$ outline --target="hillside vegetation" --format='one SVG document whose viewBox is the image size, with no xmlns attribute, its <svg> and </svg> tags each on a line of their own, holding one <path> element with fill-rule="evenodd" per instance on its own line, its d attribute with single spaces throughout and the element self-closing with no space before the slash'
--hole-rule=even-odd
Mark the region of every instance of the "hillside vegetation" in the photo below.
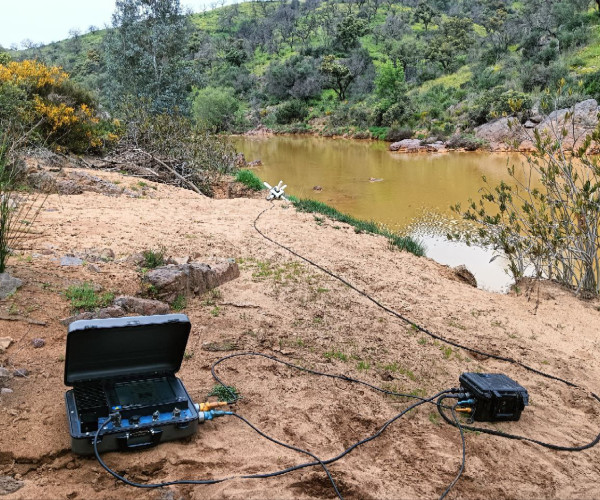
<svg viewBox="0 0 600 500">
<path fill-rule="evenodd" d="M 183 16 L 178 1 L 166 16 L 172 21 L 168 30 L 163 33 L 158 62 L 161 80 L 152 82 L 153 75 L 142 76 L 136 81 L 113 78 L 115 66 L 135 75 L 128 65 L 157 47 L 127 47 L 134 57 L 130 62 L 113 57 L 126 34 L 152 28 L 152 17 L 127 18 L 127 12 L 116 12 L 112 23 L 121 31 L 90 29 L 85 35 L 74 31 L 68 40 L 11 53 L 13 59 L 35 59 L 64 68 L 74 80 L 94 93 L 104 108 L 114 114 L 127 86 L 129 93 L 152 97 L 163 109 L 173 105 L 215 131 L 243 131 L 260 125 L 287 132 L 317 131 L 325 135 L 344 134 L 393 140 L 413 136 L 448 137 L 458 132 L 468 134 L 473 128 L 498 116 L 516 114 L 523 121 L 538 111 L 546 89 L 564 83 L 569 88 L 558 105 L 567 106 L 586 97 L 600 98 L 600 29 L 597 3 L 586 0 L 529 0 L 525 2 L 498 0 L 352 0 L 295 0 L 287 1 L 254 1 L 228 6 L 202 13 Z"/>
</svg>

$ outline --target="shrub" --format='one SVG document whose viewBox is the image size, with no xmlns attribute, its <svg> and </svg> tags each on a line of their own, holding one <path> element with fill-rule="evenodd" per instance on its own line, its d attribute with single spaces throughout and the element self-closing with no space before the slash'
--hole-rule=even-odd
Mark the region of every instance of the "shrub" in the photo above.
<svg viewBox="0 0 600 500">
<path fill-rule="evenodd" d="M 146 250 L 142 252 L 143 258 L 144 258 L 143 267 L 147 269 L 154 269 L 163 265 L 164 265 L 165 261 L 164 257 L 165 257 L 166 247 L 160 247 L 156 250 L 152 249 Z"/>
<path fill-rule="evenodd" d="M 192 101 L 192 115 L 195 121 L 200 127 L 217 132 L 231 130 L 235 127 L 237 119 L 237 115 L 241 107 L 239 100 L 234 95 L 234 90 L 230 88 L 207 87 L 202 89 L 194 89 Z"/>
<path fill-rule="evenodd" d="M 592 142 L 600 140 L 600 126 L 578 147 L 569 147 L 563 139 L 563 130 L 572 126 L 574 114 L 570 113 L 555 132 L 535 133 L 533 140 L 536 151 L 526 156 L 525 179 L 538 179 L 542 187 L 520 180 L 522 176 L 516 177 L 514 165 L 508 168 L 511 184 L 502 181 L 497 187 L 487 184 L 478 202 L 471 200 L 467 211 L 462 211 L 459 204 L 453 208 L 465 218 L 480 225 L 480 235 L 485 242 L 502 251 L 509 261 L 509 269 L 516 281 L 523 278 L 527 267 L 533 265 L 535 278 L 553 279 L 573 289 L 582 296 L 594 296 L 600 294 L 600 236 L 598 230 L 600 226 L 600 173 L 596 159 L 586 154 Z"/>
<path fill-rule="evenodd" d="M 258 191 L 264 189 L 264 185 L 260 179 L 255 173 L 250 170 L 246 169 L 242 169 L 237 172 L 235 180 L 243 184 L 249 188 L 253 190 Z"/>
<path fill-rule="evenodd" d="M 304 102 L 294 99 L 283 103 L 278 107 L 275 113 L 275 122 L 282 125 L 302 120 L 308 116 L 308 108 Z"/>
<path fill-rule="evenodd" d="M 38 61 L 25 60 L 21 62 L 0 63 L 0 121 L 18 121 L 22 127 L 34 129 L 36 133 L 31 136 L 44 144 L 50 143 L 58 149 L 64 149 L 79 153 L 94 151 L 98 152 L 118 141 L 121 131 L 117 122 L 102 121 L 97 115 L 94 101 L 90 95 L 72 82 L 67 74 L 59 67 L 48 66 Z"/>
<path fill-rule="evenodd" d="M 407 127 L 397 128 L 398 127 L 393 127 L 389 129 L 385 138 L 386 141 L 395 142 L 403 140 L 412 138 L 414 134 L 413 130 Z"/>
<path fill-rule="evenodd" d="M 483 148 L 487 146 L 487 142 L 471 134 L 456 134 L 449 139 L 447 143 L 447 147 L 454 149 L 464 149 L 468 151 L 474 151 Z"/>
</svg>

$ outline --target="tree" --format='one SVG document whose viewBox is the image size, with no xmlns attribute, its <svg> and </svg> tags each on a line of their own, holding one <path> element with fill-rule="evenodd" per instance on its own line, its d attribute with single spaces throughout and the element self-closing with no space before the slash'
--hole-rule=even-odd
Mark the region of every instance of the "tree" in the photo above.
<svg viewBox="0 0 600 500">
<path fill-rule="evenodd" d="M 432 7 L 425 0 L 420 0 L 417 6 L 414 11 L 414 18 L 416 22 L 421 22 L 424 26 L 426 32 L 428 31 L 428 27 L 435 17 L 436 13 Z"/>
<path fill-rule="evenodd" d="M 191 26 L 181 7 L 179 0 L 117 0 L 112 22 L 113 28 L 107 35 L 105 44 L 107 68 L 110 79 L 109 93 L 113 103 L 118 103 L 127 95 L 149 99 L 152 107 L 155 111 L 165 110 L 174 106 L 185 107 L 189 82 L 188 66 L 186 62 L 186 41 L 191 33 Z"/>
<path fill-rule="evenodd" d="M 217 132 L 231 130 L 235 124 L 236 116 L 240 108 L 240 103 L 234 96 L 233 88 L 223 88 L 207 87 L 201 90 L 196 89 L 194 94 L 192 106 L 192 114 L 197 124 L 206 129 Z"/>
<path fill-rule="evenodd" d="M 448 71 L 452 66 L 457 57 L 468 49 L 472 45 L 474 32 L 472 23 L 468 18 L 454 17 L 450 17 L 443 21 L 437 33 L 430 41 L 427 53 L 427 58 L 441 64 L 444 70 Z"/>
<path fill-rule="evenodd" d="M 356 46 L 360 37 L 366 34 L 367 30 L 367 26 L 365 21 L 351 14 L 349 14 L 343 18 L 343 20 L 338 24 L 337 29 L 336 41 L 346 51 Z"/>
<path fill-rule="evenodd" d="M 320 70 L 328 79 L 328 83 L 337 95 L 339 100 L 342 101 L 346 99 L 346 94 L 349 86 L 354 79 L 354 75 L 351 72 L 349 67 L 336 59 L 335 55 L 326 55 L 321 63 Z"/>
<path fill-rule="evenodd" d="M 388 61 L 379 67 L 375 83 L 376 92 L 379 98 L 395 101 L 398 100 L 406 94 L 407 88 L 405 80 L 404 70 L 401 64 L 396 61 Z"/>
</svg>

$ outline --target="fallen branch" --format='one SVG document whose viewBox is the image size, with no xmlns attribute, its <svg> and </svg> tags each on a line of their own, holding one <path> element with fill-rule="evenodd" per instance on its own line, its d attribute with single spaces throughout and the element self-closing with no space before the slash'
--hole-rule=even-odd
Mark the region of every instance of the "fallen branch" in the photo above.
<svg viewBox="0 0 600 500">
<path fill-rule="evenodd" d="M 192 183 L 169 166 L 164 162 L 158 158 L 147 152 L 139 148 L 134 150 L 146 155 L 151 158 L 172 173 L 176 177 L 187 185 L 191 189 L 201 195 L 204 196 L 202 192 Z"/>
<path fill-rule="evenodd" d="M 0 320 L 7 321 L 16 321 L 23 322 L 34 325 L 43 326 L 47 326 L 47 323 L 42 321 L 34 320 L 20 316 L 10 316 L 0 315 Z"/>
</svg>

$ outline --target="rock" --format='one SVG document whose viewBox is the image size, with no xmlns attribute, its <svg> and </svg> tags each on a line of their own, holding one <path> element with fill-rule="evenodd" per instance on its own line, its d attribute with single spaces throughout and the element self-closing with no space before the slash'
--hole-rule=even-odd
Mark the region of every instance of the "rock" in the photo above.
<svg viewBox="0 0 600 500">
<path fill-rule="evenodd" d="M 13 372 L 13 376 L 16 377 L 20 378 L 24 378 L 28 376 L 30 372 L 25 368 L 18 368 L 20 369 L 15 369 Z"/>
<path fill-rule="evenodd" d="M 400 141 L 392 143 L 389 147 L 389 151 L 404 151 L 408 152 L 415 151 L 419 151 L 421 148 L 421 141 L 417 139 L 405 139 Z"/>
<path fill-rule="evenodd" d="M 83 265 L 83 260 L 77 257 L 71 256 L 65 256 L 61 258 L 60 263 L 61 266 L 79 266 Z"/>
<path fill-rule="evenodd" d="M 8 272 L 0 273 L 0 299 L 4 299 L 9 296 L 16 292 L 17 289 L 22 286 L 23 282 L 19 279 L 14 277 L 12 277 Z"/>
<path fill-rule="evenodd" d="M 530 117 L 528 121 L 532 122 L 536 124 L 541 123 L 543 120 L 544 119 L 542 115 L 538 114 L 534 114 L 536 115 Z"/>
<path fill-rule="evenodd" d="M 368 180 L 371 182 L 379 182 L 383 181 L 383 178 L 374 178 L 372 177 Z"/>
<path fill-rule="evenodd" d="M 0 354 L 4 353 L 6 350 L 11 344 L 13 340 L 11 337 L 4 337 L 0 338 Z"/>
<path fill-rule="evenodd" d="M 8 381 L 12 377 L 10 372 L 7 368 L 0 367 L 0 386 L 4 386 Z"/>
<path fill-rule="evenodd" d="M 91 271 L 96 273 L 100 273 L 101 271 L 99 267 L 94 264 L 88 264 L 87 267 L 87 269 Z"/>
<path fill-rule="evenodd" d="M 453 269 L 454 273 L 460 281 L 464 282 L 476 288 L 477 288 L 477 282 L 474 276 L 463 264 Z"/>
<path fill-rule="evenodd" d="M 53 255 L 54 253 L 55 252 L 51 249 L 47 248 L 43 249 L 42 249 L 40 253 L 43 255 Z"/>
<path fill-rule="evenodd" d="M 83 251 L 83 252 L 80 256 L 85 260 L 91 262 L 106 262 L 114 260 L 115 255 L 112 249 L 108 248 L 104 248 L 100 249 L 96 248 L 91 248 Z"/>
<path fill-rule="evenodd" d="M 190 255 L 185 257 L 169 257 L 166 262 L 167 266 L 168 264 L 181 265 L 190 263 L 191 259 Z"/>
<path fill-rule="evenodd" d="M 84 312 L 61 320 L 61 323 L 66 326 L 70 325 L 72 322 L 80 320 L 102 319 L 122 317 L 126 315 L 125 310 L 120 307 L 114 305 L 109 307 L 100 309 L 96 311 L 92 312 Z"/>
<path fill-rule="evenodd" d="M 24 486 L 24 483 L 10 476 L 0 476 L 0 496 L 7 495 L 13 493 L 17 491 Z"/>
<path fill-rule="evenodd" d="M 1 390 L 1 394 L 5 395 L 6 394 L 12 394 L 13 392 L 13 390 L 9 388 L 2 388 Z"/>
<path fill-rule="evenodd" d="M 33 338 L 31 342 L 34 348 L 40 348 L 44 347 L 46 343 L 44 339 L 40 338 Z"/>
<path fill-rule="evenodd" d="M 131 264 L 134 265 L 138 266 L 144 263 L 145 259 L 143 253 L 139 252 L 141 253 L 136 253 L 131 255 L 127 257 L 126 262 Z"/>
<path fill-rule="evenodd" d="M 492 150 L 503 150 L 510 149 L 509 143 L 516 141 L 520 143 L 524 138 L 520 132 L 520 127 L 515 118 L 503 117 L 475 128 L 474 132 L 477 137 L 488 142 Z"/>
<path fill-rule="evenodd" d="M 247 163 L 244 154 L 240 152 L 236 156 L 234 160 L 234 163 L 237 168 L 243 168 L 247 166 Z"/>
<path fill-rule="evenodd" d="M 317 185 L 313 187 L 313 190 L 316 191 L 322 191 L 323 188 L 321 186 Z"/>
<path fill-rule="evenodd" d="M 156 300 L 146 299 L 130 296 L 121 296 L 114 300 L 114 306 L 119 307 L 128 313 L 134 313 L 142 315 L 158 315 L 167 314 L 171 311 L 169 305 L 163 302 Z"/>
<path fill-rule="evenodd" d="M 536 127 L 536 123 L 532 122 L 531 120 L 527 120 L 523 126 L 526 128 L 531 129 Z"/>
<path fill-rule="evenodd" d="M 163 266 L 150 271 L 144 276 L 144 283 L 155 291 L 157 297 L 171 304 L 179 295 L 201 294 L 224 283 L 239 277 L 239 269 L 234 260 L 223 260 L 210 264 L 195 262 L 188 264 Z"/>
<path fill-rule="evenodd" d="M 253 167 L 262 166 L 262 161 L 258 159 L 259 160 L 254 160 L 248 163 L 247 164 L 248 167 Z"/>
</svg>

